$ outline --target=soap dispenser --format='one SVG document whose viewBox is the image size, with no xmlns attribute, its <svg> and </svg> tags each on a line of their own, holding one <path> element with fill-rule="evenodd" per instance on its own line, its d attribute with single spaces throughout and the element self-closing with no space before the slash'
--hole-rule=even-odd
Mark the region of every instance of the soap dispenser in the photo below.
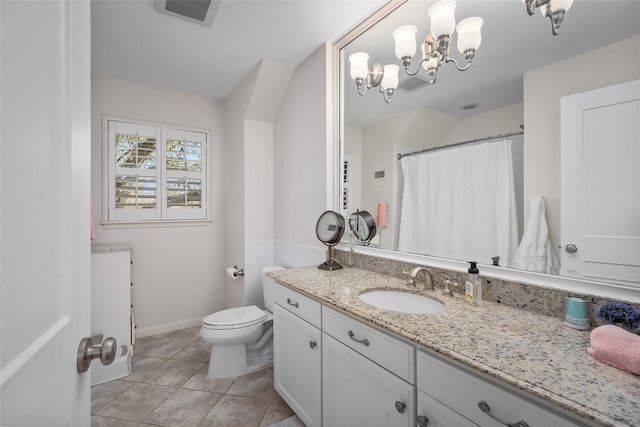
<svg viewBox="0 0 640 427">
<path fill-rule="evenodd" d="M 468 276 L 465 287 L 465 298 L 471 305 L 476 306 L 482 304 L 482 285 L 479 276 L 479 272 L 476 262 L 470 262 L 470 267 L 468 270 Z"/>
</svg>

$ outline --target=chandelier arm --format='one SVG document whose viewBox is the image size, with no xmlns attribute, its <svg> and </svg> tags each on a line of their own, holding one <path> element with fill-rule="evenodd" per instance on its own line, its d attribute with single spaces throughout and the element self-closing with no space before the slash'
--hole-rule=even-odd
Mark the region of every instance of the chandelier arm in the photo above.
<svg viewBox="0 0 640 427">
<path fill-rule="evenodd" d="M 390 103 L 391 101 L 392 96 L 394 92 L 394 89 L 388 88 L 390 89 L 384 90 L 381 87 L 380 91 L 382 94 L 386 103 Z"/>
<path fill-rule="evenodd" d="M 550 14 L 548 15 L 551 23 L 551 27 L 553 36 L 557 36 L 559 33 L 559 25 L 556 25 L 556 23 L 554 20 L 553 16 Z"/>
<path fill-rule="evenodd" d="M 367 90 L 367 86 L 363 84 L 359 84 L 358 86 L 357 84 L 357 90 L 359 94 L 359 95 L 363 96 L 366 95 Z M 364 88 L 363 90 L 361 89 Z"/>
<path fill-rule="evenodd" d="M 534 15 L 535 13 L 536 8 L 540 7 L 549 3 L 550 3 L 551 0 L 525 0 L 525 2 L 527 10 L 528 15 Z"/>
<path fill-rule="evenodd" d="M 460 67 L 458 63 L 455 59 L 456 58 L 448 57 L 445 60 L 446 63 L 450 62 L 454 62 L 453 63 L 459 71 L 465 71 L 469 69 L 471 65 L 471 60 L 467 60 L 467 63 L 465 67 Z"/>
<path fill-rule="evenodd" d="M 418 62 L 416 70 L 414 72 L 410 72 L 409 69 L 409 65 L 405 65 L 404 67 L 406 74 L 410 76 L 414 76 L 420 71 L 421 65 L 425 62 L 429 60 L 429 58 L 423 58 L 422 60 Z"/>
<path fill-rule="evenodd" d="M 561 10 L 554 13 L 546 13 L 550 20 L 551 22 L 552 35 L 556 36 L 560 33 L 559 32 L 560 25 L 564 19 L 565 13 L 565 11 Z"/>
</svg>

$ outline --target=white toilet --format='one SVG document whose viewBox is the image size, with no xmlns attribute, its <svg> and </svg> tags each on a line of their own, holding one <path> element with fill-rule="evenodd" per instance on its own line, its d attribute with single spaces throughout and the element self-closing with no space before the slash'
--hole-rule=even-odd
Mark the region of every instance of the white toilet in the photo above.
<svg viewBox="0 0 640 427">
<path fill-rule="evenodd" d="M 233 377 L 256 371 L 271 364 L 273 360 L 273 318 L 272 314 L 273 306 L 273 280 L 265 275 L 269 271 L 283 270 L 283 267 L 274 266 L 261 269 L 262 285 L 265 307 L 265 311 L 254 305 L 233 308 L 220 311 L 206 317 L 203 321 L 200 334 L 205 342 L 212 344 L 212 348 L 207 377 L 215 379 Z"/>
</svg>

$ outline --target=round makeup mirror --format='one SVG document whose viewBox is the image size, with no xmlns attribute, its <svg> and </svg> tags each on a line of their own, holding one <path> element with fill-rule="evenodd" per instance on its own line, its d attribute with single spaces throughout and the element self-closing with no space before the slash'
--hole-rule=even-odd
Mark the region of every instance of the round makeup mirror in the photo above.
<svg viewBox="0 0 640 427">
<path fill-rule="evenodd" d="M 374 218 L 368 211 L 357 211 L 350 215 L 348 221 L 350 229 L 360 244 L 365 245 L 369 245 L 371 241 L 376 234 L 377 228 Z"/>
<path fill-rule="evenodd" d="M 344 267 L 333 259 L 333 248 L 341 239 L 345 229 L 345 224 L 344 217 L 340 214 L 330 210 L 323 213 L 319 218 L 316 225 L 316 234 L 319 240 L 328 247 L 327 261 L 317 267 L 320 269 L 330 271 L 341 269 Z"/>
</svg>

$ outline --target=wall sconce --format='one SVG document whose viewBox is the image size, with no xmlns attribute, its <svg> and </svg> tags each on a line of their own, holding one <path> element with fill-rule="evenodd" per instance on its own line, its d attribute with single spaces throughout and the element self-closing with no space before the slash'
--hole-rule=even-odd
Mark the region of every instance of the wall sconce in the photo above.
<svg viewBox="0 0 640 427">
<path fill-rule="evenodd" d="M 534 15 L 535 9 L 539 7 L 542 15 L 549 18 L 551 22 L 553 36 L 558 35 L 560 25 L 564 18 L 566 11 L 568 11 L 574 0 L 521 0 L 526 5 L 527 13 L 530 15 Z"/>
<path fill-rule="evenodd" d="M 407 74 L 412 77 L 420 71 L 420 63 L 427 73 L 430 85 L 435 83 L 439 67 L 444 63 L 452 62 L 459 71 L 466 71 L 470 66 L 474 56 L 481 43 L 481 28 L 484 21 L 478 17 L 465 18 L 456 25 L 454 13 L 457 4 L 455 0 L 441 0 L 430 7 L 428 13 L 431 19 L 431 33 L 427 36 L 422 45 L 423 56 L 415 72 L 408 71 L 417 48 L 415 36 L 418 27 L 411 25 L 405 25 L 398 28 L 392 34 L 395 40 L 395 55 L 401 60 Z M 449 47 L 452 35 L 455 30 L 458 34 L 457 47 L 466 60 L 466 66 L 460 66 L 456 60 L 450 56 Z"/>
<path fill-rule="evenodd" d="M 361 96 L 365 95 L 368 89 L 380 86 L 379 92 L 383 94 L 385 102 L 389 103 L 393 94 L 399 83 L 398 74 L 399 66 L 392 64 L 383 66 L 378 63 L 373 64 L 369 70 L 368 63 L 369 55 L 364 52 L 356 52 L 349 56 L 350 66 L 350 74 L 352 78 L 356 83 L 358 92 Z"/>
</svg>

